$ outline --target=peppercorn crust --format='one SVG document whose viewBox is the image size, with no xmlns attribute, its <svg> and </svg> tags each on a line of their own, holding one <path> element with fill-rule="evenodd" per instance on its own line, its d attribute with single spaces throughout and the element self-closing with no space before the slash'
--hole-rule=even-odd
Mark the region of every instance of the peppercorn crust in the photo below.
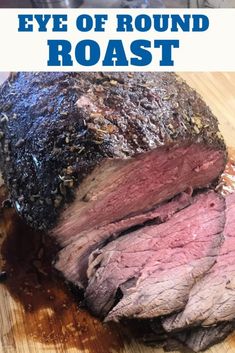
<svg viewBox="0 0 235 353">
<path fill-rule="evenodd" d="M 130 158 L 153 149 L 190 142 L 205 144 L 212 148 L 224 151 L 224 157 L 226 161 L 226 148 L 218 127 L 218 121 L 198 94 L 176 75 L 172 73 L 60 73 L 24 73 L 12 74 L 0 89 L 0 165 L 12 199 L 18 211 L 33 228 L 40 229 L 49 229 L 55 225 L 63 208 L 69 203 L 73 201 L 75 190 L 89 173 L 106 158 Z"/>
</svg>

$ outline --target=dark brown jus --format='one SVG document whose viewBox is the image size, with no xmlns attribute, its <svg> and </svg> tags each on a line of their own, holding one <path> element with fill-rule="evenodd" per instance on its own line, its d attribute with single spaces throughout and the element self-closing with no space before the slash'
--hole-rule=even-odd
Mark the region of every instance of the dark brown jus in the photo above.
<svg viewBox="0 0 235 353">
<path fill-rule="evenodd" d="M 219 177 L 224 168 L 226 159 L 226 149 L 218 127 L 217 120 L 198 94 L 176 75 L 167 73 L 20 73 L 11 77 L 2 87 L 0 93 L 0 129 L 1 133 L 0 156 L 4 177 L 13 202 L 18 212 L 33 228 L 50 231 L 65 250 L 60 254 L 57 268 L 69 279 L 82 286 L 86 283 L 86 278 L 80 278 L 80 267 L 85 275 L 89 252 L 107 240 L 106 228 L 111 224 L 137 216 L 150 211 L 158 204 L 171 198 L 189 187 L 195 189 L 208 186 Z M 82 246 L 82 250 L 71 256 L 71 248 L 78 249 Z"/>
<path fill-rule="evenodd" d="M 19 305 L 22 305 L 25 310 L 24 315 L 18 316 L 17 326 L 13 325 L 9 334 L 16 340 L 27 337 L 44 344 L 55 345 L 60 344 L 66 352 L 71 347 L 81 350 L 100 353 L 104 353 L 122 350 L 124 339 L 121 330 L 112 325 L 104 325 L 100 322 L 89 315 L 87 311 L 82 310 L 78 305 L 79 296 L 77 290 L 74 294 L 69 288 L 54 271 L 51 262 L 57 251 L 57 247 L 53 240 L 49 238 L 42 233 L 34 231 L 27 226 L 12 209 L 4 209 L 0 217 L 0 232 L 5 239 L 1 250 L 4 262 L 4 265 L 0 267 L 4 273 L 4 282 L 1 283 L 9 292 Z M 49 316 L 45 308 L 51 312 Z M 19 318 L 23 318 L 23 323 Z"/>
<path fill-rule="evenodd" d="M 42 233 L 31 230 L 15 213 L 12 209 L 7 209 L 3 211 L 3 222 L 2 227 L 7 234 L 1 249 L 2 256 L 5 262 L 3 270 L 7 275 L 7 279 L 6 284 L 11 293 L 19 299 L 21 303 L 25 303 L 24 309 L 30 311 L 38 310 L 41 306 L 45 304 L 45 296 L 49 304 L 51 300 L 56 300 L 56 295 L 47 291 L 47 287 L 58 280 L 53 276 L 54 272 L 51 265 L 51 261 L 56 255 L 58 248 L 53 240 Z"/>
<path fill-rule="evenodd" d="M 222 235 L 225 222 L 225 203 L 223 197 L 212 191 L 199 194 L 194 197 L 191 205 L 175 213 L 170 219 L 159 225 L 148 225 L 138 230 L 123 236 L 94 252 L 90 257 L 90 263 L 88 269 L 88 286 L 85 291 L 85 296 L 88 307 L 97 315 L 112 321 L 118 321 L 122 318 L 153 318 L 169 314 L 183 309 L 187 302 L 192 287 L 214 264 L 223 239 Z"/>
</svg>

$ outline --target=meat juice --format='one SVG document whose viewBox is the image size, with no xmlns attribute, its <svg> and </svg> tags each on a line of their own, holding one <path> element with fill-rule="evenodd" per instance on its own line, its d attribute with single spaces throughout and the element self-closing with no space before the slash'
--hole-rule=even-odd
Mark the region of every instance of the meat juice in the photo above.
<svg viewBox="0 0 235 353">
<path fill-rule="evenodd" d="M 3 262 L 0 261 L 0 291 L 2 290 L 1 286 L 4 286 L 20 307 L 24 308 L 23 323 L 17 322 L 17 328 L 13 325 L 11 329 L 11 336 L 20 341 L 26 336 L 35 341 L 46 345 L 57 344 L 63 345 L 65 350 L 71 347 L 75 347 L 81 350 L 87 349 L 93 352 L 102 353 L 106 353 L 113 350 L 118 351 L 122 347 L 124 339 L 120 337 L 120 330 L 113 329 L 113 325 L 108 325 L 104 326 L 100 321 L 95 319 L 79 306 L 79 302 L 82 298 L 79 292 L 74 293 L 74 288 L 68 287 L 54 271 L 52 264 L 52 260 L 55 256 L 58 249 L 57 245 L 50 238 L 39 232 L 35 232 L 22 222 L 13 209 L 4 209 L 1 214 L 0 221 L 0 238 L 4 238 L 1 250 L 1 253 Z"/>
</svg>

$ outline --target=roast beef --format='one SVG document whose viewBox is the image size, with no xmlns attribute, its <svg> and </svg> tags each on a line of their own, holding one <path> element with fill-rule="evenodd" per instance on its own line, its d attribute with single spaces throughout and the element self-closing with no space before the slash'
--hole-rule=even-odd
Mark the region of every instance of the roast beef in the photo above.
<svg viewBox="0 0 235 353">
<path fill-rule="evenodd" d="M 182 343 L 188 347 L 190 351 L 197 352 L 203 351 L 213 345 L 220 342 L 230 334 L 234 329 L 234 324 L 233 289 L 228 286 L 233 280 L 233 263 L 232 258 L 234 246 L 232 244 L 235 227 L 234 226 L 235 193 L 226 197 L 226 219 L 224 233 L 225 239 L 221 248 L 215 264 L 211 269 L 192 289 L 185 311 L 188 315 L 186 318 L 184 312 L 180 314 L 174 314 L 167 318 L 150 320 L 149 325 L 149 332 L 143 339 L 152 345 L 159 344 L 167 350 L 182 350 L 178 342 Z M 205 315 L 211 315 L 211 320 L 205 320 Z M 183 326 L 181 323 L 183 317 L 185 321 Z M 194 297 L 196 286 L 197 288 L 196 297 Z M 194 317 L 194 322 L 190 321 Z M 230 313 L 229 317 L 226 316 Z"/>
<path fill-rule="evenodd" d="M 112 225 L 124 220 L 127 228 L 129 217 L 131 226 L 133 218 L 154 209 L 158 204 L 171 198 L 189 188 L 196 189 L 211 185 L 224 169 L 226 158 L 226 149 L 218 128 L 217 120 L 198 94 L 174 74 L 166 73 L 21 73 L 13 75 L 5 82 L 0 91 L 0 127 L 1 135 L 0 152 L 1 168 L 13 202 L 18 212 L 28 224 L 37 229 L 49 230 L 64 249 L 59 256 L 57 267 L 71 280 L 84 285 L 85 278 L 81 281 L 79 271 L 81 265 L 83 274 L 87 261 L 88 254 L 109 236 Z"/>
<path fill-rule="evenodd" d="M 235 193 L 230 195 L 226 199 L 226 222 L 224 232 L 225 240 L 218 256 L 216 263 L 206 276 L 199 280 L 191 290 L 189 300 L 184 310 L 180 313 L 167 318 L 164 322 L 164 327 L 167 331 L 178 330 L 190 326 L 195 326 L 199 325 L 206 326 L 217 324 L 220 322 L 231 321 L 235 318 L 235 266 L 234 262 L 235 250 L 235 244 L 234 240 L 235 234 Z"/>
<path fill-rule="evenodd" d="M 138 227 L 142 227 L 150 223 L 162 223 L 171 217 L 174 213 L 190 204 L 191 200 L 191 189 L 184 191 L 181 195 L 175 197 L 171 202 L 167 202 L 157 206 L 154 210 L 138 215 L 130 217 L 90 231 L 83 232 L 76 241 L 70 244 L 60 251 L 55 266 L 57 270 L 62 271 L 67 279 L 77 285 L 82 286 L 87 283 L 87 275 L 86 277 L 89 256 L 97 247 L 102 246 L 106 240 L 110 241 L 121 234 L 126 231 L 130 232 L 131 229 Z"/>
<path fill-rule="evenodd" d="M 181 309 L 186 305 L 189 293 L 194 283 L 206 272 L 211 268 L 215 261 L 221 243 L 225 220 L 224 210 L 225 203 L 222 197 L 212 191 L 196 195 L 191 205 L 173 215 L 171 219 L 159 225 L 146 226 L 136 231 L 121 237 L 111 242 L 100 250 L 96 250 L 91 256 L 88 271 L 89 282 L 85 294 L 87 304 L 96 315 L 104 317 L 108 314 L 106 320 L 112 320 L 117 321 L 121 318 L 151 318 L 169 314 Z"/>
</svg>

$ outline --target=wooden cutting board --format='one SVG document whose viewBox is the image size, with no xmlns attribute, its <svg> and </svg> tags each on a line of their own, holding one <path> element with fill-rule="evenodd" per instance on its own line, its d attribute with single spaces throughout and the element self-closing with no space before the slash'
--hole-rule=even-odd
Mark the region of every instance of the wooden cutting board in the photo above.
<svg viewBox="0 0 235 353">
<path fill-rule="evenodd" d="M 0 216 L 0 246 L 6 236 L 4 251 L 8 261 L 8 286 L 0 284 L 0 353 L 77 353 L 81 352 L 90 353 L 163 353 L 162 349 L 152 348 L 142 345 L 128 336 L 125 331 L 117 326 L 105 326 L 90 316 L 80 308 L 78 308 L 72 297 L 61 282 L 53 277 L 48 269 L 47 256 L 41 248 L 41 243 L 45 241 L 42 235 L 32 234 L 18 219 L 10 209 Z M 191 85 L 198 90 L 210 106 L 219 119 L 222 132 L 229 147 L 235 148 L 235 73 L 184 73 L 180 75 Z M 235 353 L 235 334 L 231 334 L 227 340 L 207 351 L 211 353 Z M 4 76 L 0 74 L 2 80 Z"/>
</svg>

